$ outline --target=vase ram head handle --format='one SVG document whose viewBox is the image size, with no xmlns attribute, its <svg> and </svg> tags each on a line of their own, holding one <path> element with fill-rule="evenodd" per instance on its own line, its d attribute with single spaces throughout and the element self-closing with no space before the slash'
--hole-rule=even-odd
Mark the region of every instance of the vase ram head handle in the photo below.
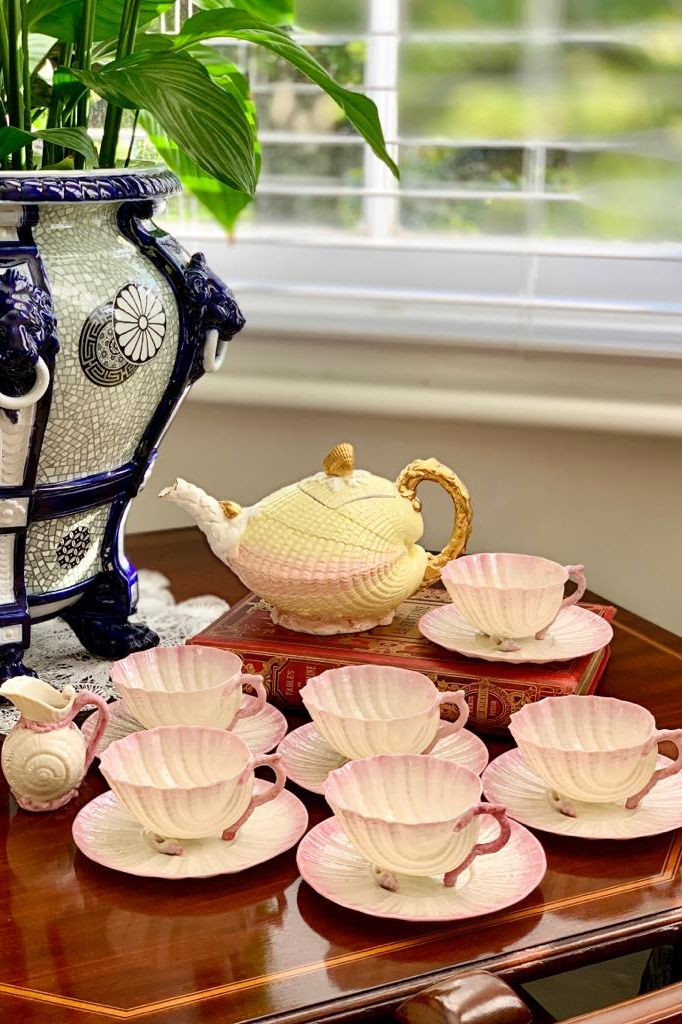
<svg viewBox="0 0 682 1024">
<path fill-rule="evenodd" d="M 18 411 L 39 401 L 49 387 L 51 373 L 44 357 L 54 357 L 58 347 L 55 331 L 56 323 L 50 295 L 41 288 L 33 284 L 17 268 L 11 267 L 0 275 L 0 408 L 4 410 L 12 422 L 16 422 Z"/>
<path fill-rule="evenodd" d="M 189 297 L 198 314 L 198 328 L 204 339 L 200 363 L 195 370 L 197 376 L 204 372 L 214 372 L 219 369 L 225 354 L 226 344 L 241 330 L 245 323 L 245 319 L 229 287 L 208 267 L 204 254 L 198 251 L 192 255 L 185 270 L 185 282 Z"/>
</svg>

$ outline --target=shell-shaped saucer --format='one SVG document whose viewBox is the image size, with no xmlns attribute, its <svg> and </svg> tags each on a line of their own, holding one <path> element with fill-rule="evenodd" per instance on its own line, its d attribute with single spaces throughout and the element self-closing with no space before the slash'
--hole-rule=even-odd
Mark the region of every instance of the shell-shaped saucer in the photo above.
<svg viewBox="0 0 682 1024">
<path fill-rule="evenodd" d="M 607 839 L 622 840 L 651 836 L 674 830 L 682 826 L 682 773 L 677 774 L 661 781 L 644 797 L 638 807 L 631 811 L 616 803 L 592 803 L 572 801 L 578 817 L 570 817 L 563 814 L 550 803 L 545 782 L 532 772 L 518 748 L 503 753 L 489 765 L 482 777 L 485 795 L 489 801 L 504 804 L 510 817 L 532 828 L 559 835 L 587 839 L 603 840 Z M 669 760 L 661 755 L 658 762 L 660 768 Z"/>
<path fill-rule="evenodd" d="M 605 619 L 590 610 L 576 605 L 561 611 L 543 639 L 527 638 L 518 640 L 519 650 L 511 651 L 501 651 L 493 639 L 481 633 L 467 622 L 452 603 L 430 609 L 419 621 L 418 627 L 423 636 L 440 646 L 472 658 L 495 662 L 541 664 L 557 661 L 566 661 L 592 653 L 605 647 L 613 638 L 613 627 Z"/>
<path fill-rule="evenodd" d="M 252 754 L 256 756 L 272 750 L 284 736 L 288 727 L 284 715 L 276 708 L 267 702 L 264 707 L 255 715 L 238 720 L 232 732 L 244 741 Z M 135 719 L 128 711 L 123 700 L 117 700 L 108 705 L 110 713 L 109 721 L 98 746 L 96 756 L 100 755 L 111 743 L 132 733 L 144 730 L 144 726 Z M 97 712 L 88 717 L 82 727 L 83 735 L 87 743 L 95 728 Z M 257 699 L 245 693 L 242 699 L 242 706 Z"/>
<path fill-rule="evenodd" d="M 325 781 L 330 773 L 346 763 L 347 759 L 331 747 L 321 735 L 314 723 L 308 723 L 287 734 L 278 747 L 278 752 L 283 756 L 287 777 L 300 786 L 314 793 L 323 794 Z M 444 734 L 432 750 L 432 755 L 467 767 L 480 775 L 488 762 L 488 751 L 482 740 L 466 729 L 458 730 L 455 723 L 442 722 L 441 727 Z"/>
<path fill-rule="evenodd" d="M 546 870 L 545 854 L 539 841 L 521 825 L 513 821 L 511 838 L 505 847 L 496 853 L 477 857 L 469 869 L 464 871 L 454 887 L 443 886 L 442 877 L 422 877 L 398 875 L 399 891 L 391 892 L 378 886 L 369 863 L 359 856 L 333 816 L 316 826 L 302 839 L 297 852 L 297 864 L 303 879 L 322 896 L 343 907 L 373 916 L 416 922 L 465 920 L 501 910 L 522 900 L 541 882 Z M 497 827 L 493 822 L 481 826 L 481 840 L 491 839 Z"/>
<path fill-rule="evenodd" d="M 256 809 L 231 843 L 216 837 L 182 840 L 184 853 L 178 857 L 159 852 L 150 842 L 143 827 L 122 808 L 111 791 L 101 794 L 82 808 L 73 823 L 72 832 L 76 846 L 89 859 L 103 866 L 137 876 L 173 879 L 199 878 L 239 872 L 274 858 L 294 846 L 305 832 L 308 825 L 308 814 L 303 804 L 296 796 L 285 789 L 272 801 Z M 257 779 L 255 792 L 259 793 L 273 784 Z"/>
</svg>

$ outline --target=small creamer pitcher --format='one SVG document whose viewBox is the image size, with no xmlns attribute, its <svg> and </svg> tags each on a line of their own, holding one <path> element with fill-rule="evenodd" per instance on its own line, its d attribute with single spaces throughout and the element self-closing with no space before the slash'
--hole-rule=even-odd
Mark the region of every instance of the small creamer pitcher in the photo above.
<svg viewBox="0 0 682 1024">
<path fill-rule="evenodd" d="M 48 811 L 62 807 L 77 795 L 78 788 L 95 755 L 100 738 L 107 724 L 109 713 L 106 702 L 98 695 L 90 691 L 76 692 L 72 686 L 66 686 L 61 692 L 46 682 L 29 676 L 11 678 L 0 687 L 0 695 L 11 701 L 20 712 L 20 717 L 3 744 L 1 760 L 2 769 L 12 792 L 20 807 L 30 811 Z M 96 727 L 88 744 L 73 720 L 78 711 L 93 703 L 99 711 Z"/>
</svg>

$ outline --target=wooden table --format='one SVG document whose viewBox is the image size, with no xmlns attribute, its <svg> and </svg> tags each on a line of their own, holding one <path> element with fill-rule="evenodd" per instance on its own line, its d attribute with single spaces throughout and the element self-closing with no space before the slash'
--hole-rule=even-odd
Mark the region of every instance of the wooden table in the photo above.
<svg viewBox="0 0 682 1024">
<path fill-rule="evenodd" d="M 409 995 L 456 972 L 483 967 L 514 983 L 668 940 L 682 925 L 682 833 L 620 843 L 568 841 L 542 834 L 550 868 L 542 886 L 520 904 L 495 916 L 452 926 L 423 926 L 372 919 L 334 906 L 308 888 L 297 876 L 293 851 L 241 875 L 184 883 L 142 880 L 106 870 L 86 860 L 74 848 L 69 829 L 76 811 L 104 788 L 100 775 L 91 770 L 77 801 L 59 811 L 39 816 L 18 811 L 4 787 L 1 791 L 4 863 L 0 877 L 0 1021 L 28 1023 L 100 1024 L 133 1020 L 145 1024 L 227 1024 L 254 1019 L 287 1022 L 384 1019 Z M 651 708 L 663 728 L 682 724 L 682 640 L 624 611 L 618 611 L 612 657 L 599 692 L 636 700 Z M 131 537 L 130 552 L 139 566 L 158 569 L 170 576 L 177 599 L 212 591 L 234 600 L 243 589 L 209 554 L 197 532 L 182 530 Z M 305 795 L 313 824 L 328 814 L 323 798 Z"/>
</svg>

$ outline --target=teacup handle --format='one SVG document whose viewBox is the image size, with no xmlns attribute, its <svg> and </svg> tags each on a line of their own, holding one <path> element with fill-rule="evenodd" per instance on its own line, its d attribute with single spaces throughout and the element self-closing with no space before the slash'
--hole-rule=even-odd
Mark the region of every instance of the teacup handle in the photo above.
<svg viewBox="0 0 682 1024">
<path fill-rule="evenodd" d="M 498 821 L 500 828 L 498 836 L 493 840 L 483 843 L 477 843 L 470 853 L 458 867 L 444 874 L 444 885 L 449 887 L 454 885 L 460 874 L 469 867 L 476 857 L 497 852 L 505 846 L 511 837 L 511 826 L 504 807 L 500 805 L 486 804 L 479 804 L 469 809 L 459 820 L 453 828 L 453 833 L 459 832 L 469 824 L 474 817 L 484 814 L 489 814 Z"/>
<path fill-rule="evenodd" d="M 439 705 L 448 704 L 453 704 L 457 706 L 459 713 L 458 717 L 454 723 L 448 722 L 442 722 L 439 726 L 433 740 L 421 754 L 430 754 L 439 741 L 441 740 L 446 732 L 453 733 L 461 731 L 465 726 L 469 716 L 469 707 L 463 690 L 459 690 L 455 692 L 448 692 L 439 693 L 437 697 L 437 701 Z"/>
<path fill-rule="evenodd" d="M 625 805 L 627 809 L 634 809 L 659 781 L 678 773 L 682 768 L 682 728 L 673 730 L 658 730 L 647 745 L 644 754 L 648 753 L 662 742 L 667 741 L 673 743 L 677 748 L 677 756 L 673 763 L 655 771 L 648 783 L 636 794 L 628 798 Z"/>
<path fill-rule="evenodd" d="M 287 778 L 282 755 L 278 753 L 274 753 L 261 756 L 249 762 L 242 773 L 242 780 L 258 767 L 269 767 L 275 772 L 275 783 L 263 793 L 257 795 L 253 795 L 247 809 L 235 823 L 224 830 L 222 836 L 223 840 L 232 840 L 257 807 L 264 805 L 277 797 L 283 789 Z"/>
<path fill-rule="evenodd" d="M 247 702 L 246 706 L 241 706 L 237 712 L 233 720 L 232 725 L 234 725 L 238 720 L 256 715 L 262 710 L 267 701 L 267 692 L 265 688 L 262 675 L 258 675 L 243 673 L 240 677 L 240 685 L 242 689 L 245 685 L 249 685 L 254 688 L 256 692 L 256 696 L 255 700 Z"/>
<path fill-rule="evenodd" d="M 561 612 L 565 609 L 579 602 L 583 596 L 587 588 L 587 584 L 584 565 L 567 565 L 563 568 L 568 572 L 568 579 L 576 583 L 576 590 L 562 601 L 555 617 L 542 629 L 535 634 L 535 639 L 540 640 L 544 638 L 548 630 Z"/>
<path fill-rule="evenodd" d="M 86 747 L 85 760 L 85 773 L 89 768 L 96 754 L 99 742 L 107 726 L 110 713 L 109 708 L 105 700 L 97 694 L 87 690 L 77 694 L 72 707 L 71 719 L 84 707 L 93 704 L 97 709 L 97 718 L 94 730 Z"/>
</svg>

